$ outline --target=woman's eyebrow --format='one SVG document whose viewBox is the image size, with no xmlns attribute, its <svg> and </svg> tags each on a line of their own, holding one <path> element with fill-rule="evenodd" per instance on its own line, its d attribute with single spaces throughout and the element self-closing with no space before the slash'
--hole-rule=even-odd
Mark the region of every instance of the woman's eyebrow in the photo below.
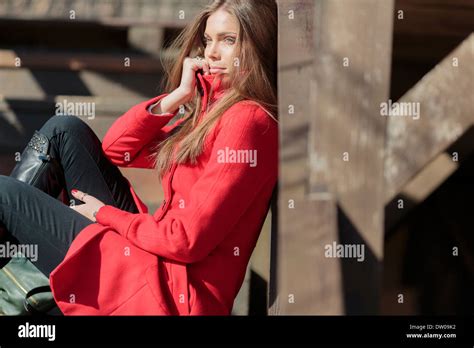
<svg viewBox="0 0 474 348">
<path fill-rule="evenodd" d="M 220 32 L 222 33 L 218 33 L 217 36 L 223 36 L 229 34 L 236 34 L 234 35 L 238 34 L 234 32 Z M 210 36 L 206 33 L 204 33 L 205 36 Z"/>
</svg>

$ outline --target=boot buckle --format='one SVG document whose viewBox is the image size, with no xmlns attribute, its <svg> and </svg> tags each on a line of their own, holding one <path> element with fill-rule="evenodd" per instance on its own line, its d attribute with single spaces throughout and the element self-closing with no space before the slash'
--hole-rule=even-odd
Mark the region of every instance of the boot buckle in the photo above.
<svg viewBox="0 0 474 348">
<path fill-rule="evenodd" d="M 50 160 L 50 155 L 47 155 L 41 154 L 37 157 L 44 162 L 49 162 Z"/>
</svg>

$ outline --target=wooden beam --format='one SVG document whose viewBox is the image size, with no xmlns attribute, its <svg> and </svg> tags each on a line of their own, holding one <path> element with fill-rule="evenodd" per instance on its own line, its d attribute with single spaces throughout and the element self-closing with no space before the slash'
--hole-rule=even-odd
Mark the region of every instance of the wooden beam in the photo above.
<svg viewBox="0 0 474 348">
<path fill-rule="evenodd" d="M 397 100 L 411 88 L 426 74 L 431 70 L 474 31 L 474 2 L 470 0 L 395 0 L 393 52 L 391 91 L 391 100 Z"/>
<path fill-rule="evenodd" d="M 5 49 L 0 49 L 0 68 L 16 68 L 19 63 L 21 67 L 33 69 L 58 70 L 68 70 L 72 71 L 91 70 L 107 72 L 140 73 L 158 73 L 162 72 L 162 66 L 159 59 L 141 55 L 139 56 L 135 54 L 85 53 L 53 52 L 27 51 L 17 51 Z"/>
<path fill-rule="evenodd" d="M 85 96 L 128 98 L 132 97 L 145 98 L 149 99 L 161 93 L 161 85 L 162 75 L 157 73 L 139 73 L 127 74 L 116 72 L 106 72 L 86 70 L 87 71 L 66 71 L 50 70 L 32 71 L 26 68 L 6 68 L 0 70 L 1 94 L 6 98 L 38 99 L 59 94 Z"/>
<path fill-rule="evenodd" d="M 396 17 L 400 16 L 399 10 L 403 11 L 401 19 L 395 23 L 394 34 L 404 34 L 412 36 L 433 36 L 437 37 L 456 36 L 464 36 L 467 32 L 472 31 L 472 19 L 474 15 L 474 3 L 470 0 L 395 0 Z"/>
<path fill-rule="evenodd" d="M 168 0 L 164 1 L 150 0 L 142 0 L 138 1 L 130 0 L 96 0 L 92 1 L 88 0 L 61 1 L 41 0 L 19 2 L 14 0 L 4 0 L 0 9 L 0 16 L 6 18 L 11 18 L 31 20 L 35 19 L 58 20 L 83 21 L 104 21 L 121 25 L 125 22 L 146 23 L 150 23 L 178 19 L 182 21 L 188 20 L 193 17 L 196 13 L 210 2 L 207 0 Z"/>
<path fill-rule="evenodd" d="M 387 206 L 386 229 L 389 233 L 413 208 L 423 201 L 445 181 L 474 150 L 471 139 L 474 132 L 474 98 L 472 94 L 474 86 L 474 70 L 472 63 L 474 56 L 474 34 L 463 42 L 398 101 L 400 103 L 420 103 L 420 118 L 406 117 L 389 117 L 387 136 L 387 153 L 385 167 L 385 174 L 387 186 L 385 201 Z"/>
<path fill-rule="evenodd" d="M 426 166 L 464 134 L 474 123 L 474 67 L 472 63 L 474 59 L 474 34 L 471 34 L 463 43 L 450 54 L 397 102 L 407 105 L 419 105 L 419 116 L 409 115 L 404 117 L 388 116 L 387 144 L 385 170 L 386 185 L 385 202 L 389 203 L 399 194 L 403 193 L 404 187 Z M 454 159 L 452 152 L 449 156 Z"/>
</svg>

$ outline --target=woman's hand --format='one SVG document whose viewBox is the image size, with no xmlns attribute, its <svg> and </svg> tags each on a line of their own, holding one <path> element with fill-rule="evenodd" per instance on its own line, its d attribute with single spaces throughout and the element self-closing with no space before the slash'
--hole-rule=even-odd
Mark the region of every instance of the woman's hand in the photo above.
<svg viewBox="0 0 474 348">
<path fill-rule="evenodd" d="M 73 197 L 79 200 L 84 202 L 84 204 L 72 206 L 69 207 L 96 223 L 95 215 L 101 207 L 105 205 L 105 204 L 96 198 L 81 191 L 73 189 L 71 192 Z"/>
<path fill-rule="evenodd" d="M 210 70 L 209 65 L 204 58 L 199 58 L 201 59 L 196 58 L 186 57 L 183 63 L 183 68 L 181 81 L 178 89 L 189 95 L 193 95 L 196 84 L 196 78 L 195 73 L 199 70 L 203 70 L 204 75 L 210 75 Z"/>
<path fill-rule="evenodd" d="M 151 114 L 160 115 L 166 113 L 174 113 L 180 106 L 190 101 L 194 96 L 194 92 L 196 84 L 196 71 L 201 69 L 204 71 L 204 75 L 210 74 L 209 64 L 202 58 L 200 59 L 188 57 L 184 59 L 182 75 L 180 86 L 171 93 L 165 97 L 151 109 Z"/>
</svg>

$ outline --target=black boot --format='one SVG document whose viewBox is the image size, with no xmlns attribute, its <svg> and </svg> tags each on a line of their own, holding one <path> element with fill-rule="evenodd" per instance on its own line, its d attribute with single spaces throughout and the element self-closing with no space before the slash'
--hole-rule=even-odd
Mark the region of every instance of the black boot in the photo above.
<svg viewBox="0 0 474 348">
<path fill-rule="evenodd" d="M 60 195 L 62 200 L 65 204 L 64 199 L 63 188 L 65 188 L 65 183 L 63 170 L 59 161 L 50 155 L 50 143 L 48 138 L 43 134 L 35 130 L 34 134 L 21 155 L 21 159 L 16 165 L 10 175 L 10 176 L 35 187 L 47 193 L 57 199 Z"/>
</svg>

